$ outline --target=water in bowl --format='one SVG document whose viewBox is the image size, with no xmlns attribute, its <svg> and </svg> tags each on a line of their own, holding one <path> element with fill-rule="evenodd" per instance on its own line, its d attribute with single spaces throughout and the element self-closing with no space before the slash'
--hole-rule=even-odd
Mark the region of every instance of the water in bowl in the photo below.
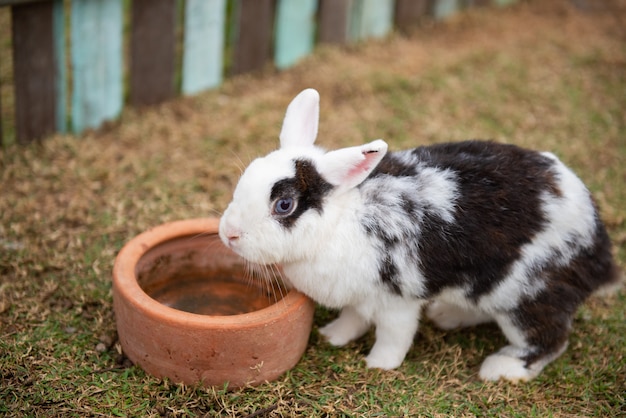
<svg viewBox="0 0 626 418">
<path fill-rule="evenodd" d="M 203 277 L 176 277 L 161 281 L 152 285 L 148 289 L 144 289 L 152 298 L 165 305 L 178 310 L 203 315 L 235 315 L 248 313 L 265 308 L 276 302 L 280 297 L 273 292 L 263 290 L 255 285 L 246 283 L 234 278 L 224 277 Z"/>
</svg>

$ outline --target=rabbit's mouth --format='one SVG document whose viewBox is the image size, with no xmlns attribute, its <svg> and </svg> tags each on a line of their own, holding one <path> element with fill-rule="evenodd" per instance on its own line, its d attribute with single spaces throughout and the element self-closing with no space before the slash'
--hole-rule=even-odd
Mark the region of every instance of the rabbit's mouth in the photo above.
<svg viewBox="0 0 626 418">
<path fill-rule="evenodd" d="M 220 233 L 220 237 L 225 246 L 243 258 L 248 263 L 260 266 L 267 266 L 279 263 L 281 261 L 275 251 L 274 253 L 269 251 L 269 246 L 250 246 L 246 237 L 246 233 L 242 233 L 239 235 L 234 235 L 227 233 Z"/>
</svg>

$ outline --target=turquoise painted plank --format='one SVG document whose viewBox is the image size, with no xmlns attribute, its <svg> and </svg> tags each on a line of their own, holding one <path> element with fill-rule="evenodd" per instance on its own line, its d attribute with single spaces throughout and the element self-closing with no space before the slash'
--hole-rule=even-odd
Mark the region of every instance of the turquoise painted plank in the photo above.
<svg viewBox="0 0 626 418">
<path fill-rule="evenodd" d="M 434 5 L 433 14 L 436 19 L 444 19 L 456 13 L 461 9 L 461 5 L 459 0 L 436 0 Z"/>
<path fill-rule="evenodd" d="M 201 91 L 221 85 L 223 77 L 224 33 L 226 17 L 225 9 L 226 5 L 226 0 L 186 0 L 185 7 L 184 34 L 183 49 L 182 90 L 184 94 L 195 94 Z"/>
<path fill-rule="evenodd" d="M 364 0 L 364 3 L 362 19 L 362 25 L 364 37 L 371 37 L 378 38 L 386 36 L 391 30 L 393 26 L 393 19 L 395 4 L 395 0 Z"/>
<path fill-rule="evenodd" d="M 352 0 L 349 12 L 348 33 L 348 38 L 350 42 L 355 42 L 363 38 L 362 29 L 362 19 L 364 3 L 364 0 Z"/>
<path fill-rule="evenodd" d="M 72 96 L 72 121 L 73 131 L 78 133 L 88 128 L 98 128 L 104 121 L 116 118 L 121 111 L 123 102 L 122 89 L 122 0 L 72 0 L 71 5 L 71 40 L 72 50 L 71 54 L 73 85 Z"/>
<path fill-rule="evenodd" d="M 369 38 L 380 38 L 385 36 L 392 30 L 395 5 L 395 0 L 353 0 L 351 9 L 350 26 L 349 32 L 351 41 L 356 41 Z"/>
<path fill-rule="evenodd" d="M 315 27 L 315 20 L 318 3 L 318 0 L 279 0 L 277 5 L 275 47 L 275 55 L 274 60 L 277 68 L 282 69 L 292 66 L 300 59 L 311 53 L 314 47 Z"/>
<path fill-rule="evenodd" d="M 55 54 L 56 70 L 56 74 L 57 78 L 56 83 L 56 129 L 62 133 L 66 133 L 67 121 L 67 85 L 66 81 L 67 77 L 66 63 L 65 32 L 65 16 L 63 0 L 54 0 L 53 9 L 53 38 Z"/>
</svg>

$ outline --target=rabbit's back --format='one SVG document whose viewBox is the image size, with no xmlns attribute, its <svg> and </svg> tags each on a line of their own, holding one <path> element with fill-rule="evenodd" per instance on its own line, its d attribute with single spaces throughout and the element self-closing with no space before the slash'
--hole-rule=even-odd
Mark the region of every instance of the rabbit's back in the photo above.
<svg viewBox="0 0 626 418">
<path fill-rule="evenodd" d="M 363 227 L 381 250 L 381 279 L 394 293 L 429 298 L 444 291 L 459 290 L 470 301 L 487 309 L 508 309 L 515 305 L 520 297 L 539 293 L 551 281 L 566 281 L 586 295 L 602 283 L 612 279 L 612 261 L 609 241 L 589 193 L 581 181 L 553 155 L 492 142 L 468 141 L 430 146 L 388 154 L 360 187 L 365 204 L 361 220 Z M 595 254 L 594 262 L 576 263 L 585 254 Z M 411 283 L 411 276 L 403 273 L 416 267 L 420 273 L 411 275 L 421 284 Z M 561 273 L 564 266 L 579 269 L 574 275 Z"/>
</svg>

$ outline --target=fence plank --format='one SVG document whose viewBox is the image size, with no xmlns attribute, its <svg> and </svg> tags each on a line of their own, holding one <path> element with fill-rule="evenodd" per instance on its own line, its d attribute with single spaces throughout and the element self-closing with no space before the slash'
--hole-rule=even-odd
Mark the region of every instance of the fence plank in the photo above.
<svg viewBox="0 0 626 418">
<path fill-rule="evenodd" d="M 398 29 L 403 32 L 407 32 L 429 14 L 433 4 L 433 0 L 396 0 L 395 13 L 395 23 Z"/>
<path fill-rule="evenodd" d="M 183 60 L 183 72 L 182 89 L 184 94 L 194 94 L 206 89 L 218 86 L 222 82 L 223 72 L 223 62 L 225 15 L 225 0 L 186 0 L 185 9 L 185 26 Z"/>
<path fill-rule="evenodd" d="M 78 133 L 87 128 L 96 128 L 103 122 L 118 116 L 122 108 L 122 0 L 73 0 L 71 4 L 72 8 L 71 31 L 72 52 L 71 56 L 73 81 L 72 110 L 73 131 Z"/>
<path fill-rule="evenodd" d="M 3 145 L 3 125 L 2 121 L 3 117 L 1 116 L 3 115 L 2 110 L 2 106 L 1 101 L 2 103 L 1 95 L 2 97 L 1 91 L 2 89 L 1 88 L 2 86 L 0 82 L 0 149 Z"/>
<path fill-rule="evenodd" d="M 435 19 L 444 19 L 458 12 L 461 7 L 460 0 L 436 0 L 435 3 L 433 13 Z"/>
<path fill-rule="evenodd" d="M 56 127 L 56 68 L 53 37 L 53 2 L 41 2 L 18 5 L 12 7 L 12 24 L 15 101 L 16 135 L 17 142 L 23 144 L 41 138 L 54 132 Z"/>
<path fill-rule="evenodd" d="M 232 30 L 233 44 L 233 60 L 231 73 L 240 74 L 260 69 L 271 59 L 273 29 L 275 9 L 275 0 L 238 0 L 234 6 Z"/>
<path fill-rule="evenodd" d="M 348 39 L 348 25 L 349 13 L 351 6 L 352 0 L 320 0 L 319 5 L 319 17 L 318 40 L 323 43 L 345 43 Z"/>
<path fill-rule="evenodd" d="M 317 7 L 317 0 L 302 0 L 298 1 L 286 0 L 279 0 L 277 6 L 276 23 L 275 55 L 274 59 L 276 67 L 282 69 L 290 67 L 313 50 L 315 33 L 315 19 Z"/>
<path fill-rule="evenodd" d="M 349 34 L 351 40 L 354 41 L 365 39 L 372 37 L 379 38 L 388 34 L 392 28 L 393 22 L 393 16 L 395 5 L 395 0 L 354 0 L 351 12 Z"/>
<path fill-rule="evenodd" d="M 175 96 L 174 76 L 175 72 L 175 44 L 176 0 L 133 0 L 131 14 L 131 24 L 130 91 L 130 102 L 134 105 L 148 105 L 158 103 Z"/>
</svg>

